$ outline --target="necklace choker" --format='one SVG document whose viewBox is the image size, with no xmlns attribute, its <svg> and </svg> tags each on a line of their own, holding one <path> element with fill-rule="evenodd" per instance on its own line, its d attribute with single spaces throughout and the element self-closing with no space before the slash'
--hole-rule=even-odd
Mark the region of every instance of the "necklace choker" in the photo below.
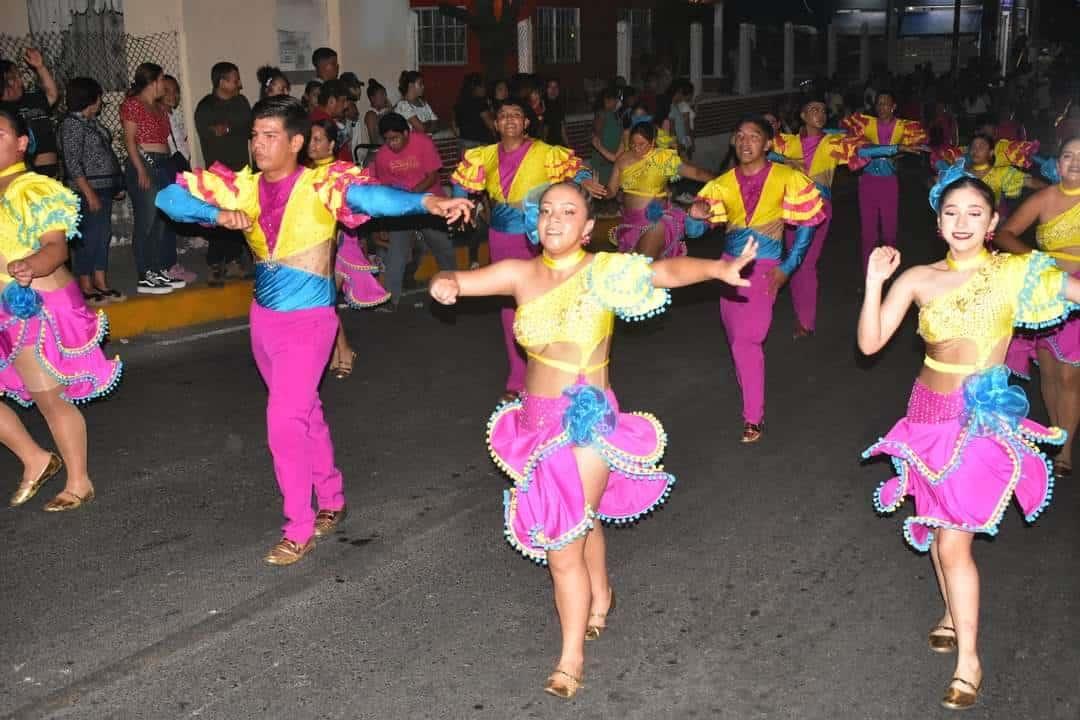
<svg viewBox="0 0 1080 720">
<path fill-rule="evenodd" d="M 1080 187 L 1069 189 L 1065 188 L 1063 185 L 1059 184 L 1058 186 L 1060 190 L 1064 195 L 1069 196 L 1076 196 L 1080 195 Z"/>
<path fill-rule="evenodd" d="M 561 258 L 551 258 L 546 251 L 542 254 L 541 258 L 544 265 L 549 268 L 555 270 L 561 270 L 576 266 L 585 258 L 586 252 L 579 246 L 575 252 Z"/>
<path fill-rule="evenodd" d="M 0 171 L 0 178 L 10 176 L 27 170 L 26 166 L 24 162 L 17 162 Z"/>
<path fill-rule="evenodd" d="M 960 272 L 978 268 L 988 261 L 991 255 L 984 247 L 976 256 L 963 260 L 955 260 L 952 256 L 951 251 L 946 255 L 945 260 L 947 265 L 951 271 Z"/>
</svg>

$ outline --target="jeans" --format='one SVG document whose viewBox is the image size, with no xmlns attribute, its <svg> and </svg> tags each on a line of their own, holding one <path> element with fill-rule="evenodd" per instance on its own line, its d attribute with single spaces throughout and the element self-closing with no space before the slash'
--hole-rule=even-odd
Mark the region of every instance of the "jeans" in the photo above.
<svg viewBox="0 0 1080 720">
<path fill-rule="evenodd" d="M 137 271 L 141 279 L 147 271 L 161 272 L 175 265 L 177 260 L 175 233 L 163 213 L 158 210 L 154 204 L 157 193 L 175 181 L 176 170 L 170 156 L 163 153 L 150 153 L 142 152 L 142 159 L 151 180 L 151 188 L 144 190 L 139 187 L 137 173 L 129 158 L 125 163 L 127 189 L 131 199 L 134 217 L 134 234 L 133 241 Z"/>
<path fill-rule="evenodd" d="M 391 293 L 391 302 L 396 305 L 400 300 L 405 269 L 410 253 L 417 238 L 421 239 L 435 257 L 440 270 L 455 270 L 457 266 L 454 248 L 446 231 L 440 228 L 422 226 L 415 229 L 389 231 L 389 247 L 386 257 L 386 269 L 384 278 L 387 290 Z"/>
<path fill-rule="evenodd" d="M 73 270 L 77 276 L 90 276 L 96 271 L 105 272 L 108 268 L 108 256 L 112 233 L 111 213 L 113 202 L 113 191 L 109 189 L 96 190 L 102 208 L 96 212 L 91 212 L 84 197 L 80 193 L 80 205 L 83 210 L 79 226 L 80 236 L 73 243 Z"/>
</svg>

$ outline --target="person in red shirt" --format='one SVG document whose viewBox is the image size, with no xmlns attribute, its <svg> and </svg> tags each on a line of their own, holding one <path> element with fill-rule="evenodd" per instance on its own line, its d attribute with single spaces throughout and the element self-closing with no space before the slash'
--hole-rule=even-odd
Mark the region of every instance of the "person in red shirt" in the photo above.
<svg viewBox="0 0 1080 720">
<path fill-rule="evenodd" d="M 336 158 L 343 161 L 352 162 L 350 138 L 345 138 L 344 123 L 345 114 L 350 98 L 349 90 L 345 83 L 338 79 L 326 80 L 320 87 L 317 102 L 308 115 L 313 124 L 325 120 L 331 120 L 338 126 L 338 135 L 335 139 L 338 149 Z"/>
<path fill-rule="evenodd" d="M 412 132 L 408 120 L 396 113 L 388 113 L 379 119 L 379 130 L 385 143 L 377 152 L 370 170 L 380 183 L 413 192 L 426 192 L 445 197 L 445 191 L 439 183 L 439 173 L 442 168 L 442 161 L 433 140 L 423 132 Z M 456 256 L 444 222 L 411 219 L 388 221 L 390 242 L 386 260 L 384 282 L 391 295 L 391 302 L 379 308 L 396 309 L 401 297 L 405 266 L 416 240 L 421 239 L 434 256 L 441 270 L 456 270 Z"/>
</svg>

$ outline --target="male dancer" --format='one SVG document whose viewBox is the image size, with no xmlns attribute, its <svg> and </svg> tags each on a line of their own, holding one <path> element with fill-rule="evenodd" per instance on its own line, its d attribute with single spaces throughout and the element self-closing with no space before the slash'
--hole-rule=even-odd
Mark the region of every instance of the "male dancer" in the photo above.
<svg viewBox="0 0 1080 720">
<path fill-rule="evenodd" d="M 491 263 L 508 258 L 529 259 L 535 256 L 536 250 L 527 239 L 522 202 L 530 191 L 545 184 L 571 180 L 580 183 L 593 197 L 605 197 L 606 189 L 592 177 L 592 171 L 569 149 L 551 145 L 528 137 L 529 116 L 523 101 L 512 97 L 502 101 L 496 109 L 496 129 L 500 138 L 497 144 L 468 149 L 451 179 L 455 197 L 463 197 L 469 194 L 486 192 L 492 202 L 489 236 L 489 248 Z M 501 315 L 510 370 L 502 402 L 513 401 L 524 390 L 526 363 L 513 335 L 514 308 L 503 308 Z"/>
<path fill-rule="evenodd" d="M 843 122 L 851 138 L 862 143 L 856 158 L 852 158 L 847 165 L 854 171 L 862 169 L 858 184 L 861 230 L 861 269 L 864 277 L 871 251 L 880 244 L 896 247 L 899 190 L 894 157 L 899 153 L 918 153 L 924 151 L 928 136 L 920 122 L 897 118 L 895 97 L 891 91 L 882 91 L 877 94 L 875 105 L 877 117 L 857 112 Z"/>
<path fill-rule="evenodd" d="M 157 207 L 178 221 L 212 224 L 243 231 L 256 261 L 254 300 L 250 312 L 252 350 L 260 372 L 269 389 L 267 412 L 268 442 L 284 504 L 283 538 L 267 553 L 266 562 L 286 566 L 304 557 L 314 546 L 313 536 L 329 535 L 346 515 L 342 475 L 335 465 L 329 429 L 324 419 L 318 388 L 338 327 L 333 266 L 336 223 L 355 227 L 371 217 L 429 213 L 453 220 L 470 217 L 471 202 L 406 192 L 377 185 L 356 167 L 341 163 L 319 173 L 298 163 L 310 135 L 310 122 L 300 103 L 287 95 L 263 99 L 253 109 L 252 154 L 261 171 L 233 173 L 223 166 L 187 173 L 157 196 Z M 317 516 L 310 505 L 313 489 L 319 502 Z"/>
</svg>

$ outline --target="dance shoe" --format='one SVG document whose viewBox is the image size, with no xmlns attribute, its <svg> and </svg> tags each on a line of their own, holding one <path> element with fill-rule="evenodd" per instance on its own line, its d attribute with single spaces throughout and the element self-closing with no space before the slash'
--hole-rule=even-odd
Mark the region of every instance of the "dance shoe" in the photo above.
<svg viewBox="0 0 1080 720">
<path fill-rule="evenodd" d="M 62 491 L 58 494 L 43 507 L 44 512 L 63 512 L 75 510 L 91 502 L 95 499 L 95 494 L 92 488 L 85 495 L 81 497 L 73 492 L 66 490 Z"/>
<path fill-rule="evenodd" d="M 9 504 L 12 507 L 20 506 L 35 496 L 38 491 L 43 484 L 58 474 L 63 466 L 63 462 L 60 456 L 50 452 L 50 457 L 46 466 L 35 480 L 31 484 L 19 487 L 11 497 Z"/>
<path fill-rule="evenodd" d="M 330 534 L 334 532 L 338 526 L 347 515 L 347 507 L 343 506 L 340 510 L 320 510 L 316 516 L 315 525 L 315 536 L 322 537 Z"/>
<path fill-rule="evenodd" d="M 301 559 L 313 549 L 315 544 L 313 539 L 302 545 L 283 537 L 268 553 L 263 560 L 270 564 L 280 566 L 285 566 L 293 564 Z"/>
<path fill-rule="evenodd" d="M 590 613 L 589 617 L 606 621 L 607 617 L 616 609 L 616 597 L 613 589 L 610 590 L 610 604 L 607 613 Z M 586 640 L 594 640 L 598 638 L 606 628 L 606 622 L 605 625 L 597 625 L 589 624 L 586 629 L 585 636 Z"/>
<path fill-rule="evenodd" d="M 581 679 L 557 668 L 548 678 L 544 686 L 544 692 L 565 699 L 570 699 L 584 686 Z"/>
<path fill-rule="evenodd" d="M 942 699 L 941 704 L 944 708 L 952 710 L 965 710 L 974 707 L 977 701 L 980 687 L 973 684 L 959 677 L 953 677 Z M 962 685 L 967 687 L 959 687 L 955 685 Z"/>
<path fill-rule="evenodd" d="M 928 634 L 928 643 L 931 650 L 937 653 L 947 654 L 956 651 L 957 647 L 957 640 L 954 628 L 937 624 Z"/>
<path fill-rule="evenodd" d="M 763 423 L 756 423 L 744 422 L 743 432 L 741 438 L 741 443 L 746 444 L 750 444 L 758 442 L 761 438 L 763 433 Z"/>
</svg>

